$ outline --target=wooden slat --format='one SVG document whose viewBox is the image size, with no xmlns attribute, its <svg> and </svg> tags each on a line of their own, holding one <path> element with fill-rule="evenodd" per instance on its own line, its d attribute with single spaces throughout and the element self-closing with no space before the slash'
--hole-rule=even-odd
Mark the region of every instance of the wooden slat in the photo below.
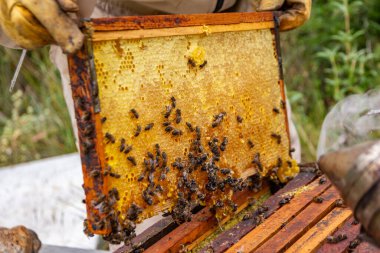
<svg viewBox="0 0 380 253">
<path fill-rule="evenodd" d="M 264 29 L 269 29 L 274 28 L 274 22 L 263 22 L 261 23 L 246 23 L 227 25 L 200 26 L 183 27 L 167 28 L 156 29 L 142 30 L 133 30 L 105 32 L 97 32 L 92 35 L 92 40 L 95 41 L 120 40 L 131 39 L 138 39 L 159 37 L 178 36 L 190 35 L 203 34 L 209 34 L 227 32 L 244 31 Z"/>
<path fill-rule="evenodd" d="M 151 246 L 164 236 L 174 229 L 178 226 L 172 218 L 173 217 L 169 216 L 157 222 L 147 229 L 142 233 L 132 239 L 132 245 L 138 245 L 142 248 L 147 248 Z M 124 245 L 126 246 L 120 247 L 117 251 L 116 249 L 115 253 L 126 253 L 133 252 L 133 248 L 129 245 Z"/>
<path fill-rule="evenodd" d="M 352 216 L 352 212 L 347 208 L 336 208 L 332 211 L 324 218 L 313 227 L 307 232 L 295 243 L 286 251 L 286 253 L 311 252 L 315 252 L 330 234 L 337 230 L 340 226 Z"/>
<path fill-rule="evenodd" d="M 239 223 L 230 229 L 224 231 L 217 236 L 210 244 L 205 246 L 200 252 L 208 252 L 210 248 L 216 253 L 223 252 L 241 239 L 245 235 L 257 226 L 257 224 L 254 218 L 258 215 L 256 214 L 250 219 L 244 220 Z M 317 176 L 313 173 L 306 172 L 302 172 L 292 180 L 283 188 L 273 195 L 267 200 L 262 205 L 268 207 L 268 211 L 264 213 L 264 217 L 267 218 L 276 211 L 279 207 L 279 201 L 283 198 L 282 195 L 293 191 L 298 188 L 302 187 L 310 183 Z"/>
<path fill-rule="evenodd" d="M 152 29 L 170 28 L 177 27 L 201 26 L 204 25 L 224 25 L 244 23 L 274 22 L 273 12 L 252 12 L 250 13 L 224 13 L 202 14 L 180 15 L 166 15 L 144 16 L 117 17 L 92 19 L 88 22 L 84 24 L 88 26 L 94 31 L 106 31 Z"/>
<path fill-rule="evenodd" d="M 247 252 L 252 252 L 259 247 L 265 242 L 279 230 L 281 229 L 282 224 L 287 223 L 308 205 L 312 201 L 314 197 L 322 193 L 331 186 L 331 182 L 327 182 L 323 184 L 319 184 L 318 180 L 315 180 L 306 190 L 292 199 L 289 204 L 287 204 L 282 208 L 276 211 L 269 219 L 265 220 L 262 224 L 242 238 L 241 240 L 232 247 L 226 251 L 231 253 L 240 251 Z"/>
<path fill-rule="evenodd" d="M 378 253 L 380 252 L 380 248 L 370 243 L 365 241 L 366 242 L 363 242 L 358 246 L 354 252 L 357 253 Z"/>
<path fill-rule="evenodd" d="M 145 250 L 144 252 L 148 253 L 167 252 L 177 252 L 180 250 L 181 246 L 190 243 L 194 241 L 201 236 L 211 230 L 215 229 L 219 225 L 213 213 L 207 208 L 205 208 L 198 213 L 192 216 L 192 220 L 179 226 L 164 237 L 152 246 Z M 253 194 L 249 190 L 235 194 L 233 198 L 234 202 L 240 206 L 244 204 L 247 200 L 248 196 L 253 197 L 257 197 L 266 193 L 270 190 L 266 185 L 258 192 Z"/>
<path fill-rule="evenodd" d="M 283 252 L 286 248 L 292 244 L 304 234 L 309 228 L 313 226 L 335 207 L 335 201 L 341 197 L 334 187 L 330 187 L 330 188 L 320 196 L 325 200 L 321 203 L 312 203 L 300 213 L 283 228 L 279 231 L 260 247 L 257 250 L 257 252 Z"/>
<path fill-rule="evenodd" d="M 349 245 L 352 240 L 353 240 L 359 235 L 360 231 L 360 225 L 354 223 L 354 219 L 353 217 L 346 221 L 344 225 L 333 234 L 333 236 L 337 236 L 339 234 L 345 234 L 347 237 L 347 239 L 335 244 L 331 244 L 326 242 L 322 245 L 322 247 L 318 249 L 317 253 L 334 253 L 345 252 Z"/>
</svg>

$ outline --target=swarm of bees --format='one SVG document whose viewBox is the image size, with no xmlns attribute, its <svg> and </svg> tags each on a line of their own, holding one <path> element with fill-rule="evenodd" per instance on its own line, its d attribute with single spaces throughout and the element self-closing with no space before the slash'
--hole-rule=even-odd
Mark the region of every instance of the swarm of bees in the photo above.
<svg viewBox="0 0 380 253">
<path fill-rule="evenodd" d="M 193 136 L 187 153 L 185 157 L 168 157 L 168 153 L 157 143 L 146 151 L 141 163 L 133 154 L 133 146 L 128 144 L 125 138 L 108 132 L 104 134 L 104 145 L 114 145 L 120 154 L 125 155 L 125 159 L 131 167 L 142 167 L 141 173 L 137 176 L 137 181 L 144 186 L 139 196 L 145 205 L 140 206 L 136 203 L 131 203 L 124 213 L 115 208 L 120 196 L 116 188 L 112 188 L 107 194 L 100 194 L 91 204 L 98 212 L 93 218 L 91 225 L 93 231 L 105 229 L 112 231 L 104 238 L 112 243 L 124 242 L 128 244 L 135 235 L 136 222 L 141 221 L 140 217 L 146 206 L 152 206 L 158 204 L 163 193 L 168 191 L 168 173 L 176 175 L 176 196 L 174 204 L 169 212 L 177 223 L 187 222 L 191 220 L 192 210 L 198 205 L 209 205 L 211 211 L 215 213 L 217 218 L 221 218 L 232 212 L 236 212 L 238 207 L 231 199 L 232 193 L 246 189 L 256 191 L 260 189 L 262 180 L 258 174 L 245 180 L 236 176 L 233 169 L 219 165 L 222 155 L 228 148 L 229 136 L 214 136 L 205 142 L 202 127 L 183 120 L 182 110 L 177 107 L 177 100 L 173 95 L 163 110 L 162 117 L 163 123 L 158 124 L 170 138 L 176 138 L 184 134 L 189 134 Z M 107 165 L 103 170 L 94 170 L 90 173 L 91 177 L 107 176 L 116 179 L 121 179 L 121 175 L 115 172 L 111 166 Z M 214 115 L 208 127 L 212 129 L 221 127 L 228 116 L 224 110 Z M 138 138 L 143 131 L 149 131 L 157 125 L 152 122 L 142 126 L 138 123 L 131 138 Z M 261 161 L 260 153 L 256 153 L 252 159 L 252 163 L 259 171 L 263 171 L 264 167 Z M 129 112 L 132 120 L 140 119 L 140 113 L 132 107 Z M 276 143 L 281 144 L 281 135 L 273 133 L 269 137 L 275 139 Z M 267 207 L 260 207 L 257 215 L 263 219 Z M 247 149 L 253 149 L 255 145 L 252 140 L 247 139 Z M 85 233 L 92 236 L 87 219 L 85 223 Z M 292 197 L 285 197 L 278 205 L 286 205 Z M 239 116 L 235 118 L 238 124 L 243 123 L 243 117 Z M 282 167 L 282 159 L 278 158 L 277 168 Z M 106 117 L 102 117 L 101 124 L 107 124 Z M 272 112 L 279 113 L 279 109 L 274 108 Z M 185 128 L 179 127 L 182 121 Z M 288 166 L 293 165 L 288 160 Z M 102 213 L 104 218 L 99 218 Z"/>
</svg>

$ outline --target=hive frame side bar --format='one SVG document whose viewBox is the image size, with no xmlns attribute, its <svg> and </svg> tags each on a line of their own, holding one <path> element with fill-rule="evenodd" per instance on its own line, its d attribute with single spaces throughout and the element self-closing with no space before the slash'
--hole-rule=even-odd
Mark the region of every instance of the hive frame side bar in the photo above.
<svg viewBox="0 0 380 253">
<path fill-rule="evenodd" d="M 100 157 L 99 154 L 103 154 L 103 140 L 99 140 L 99 136 L 95 133 L 101 129 L 101 119 L 98 113 L 100 109 L 96 106 L 98 99 L 96 78 L 95 69 L 91 58 L 92 56 L 90 52 L 91 42 L 90 37 L 85 44 L 77 53 L 68 56 L 68 62 L 72 92 L 72 96 L 74 101 L 74 106 L 78 130 L 78 136 L 79 150 L 81 159 L 84 182 L 83 186 L 86 196 L 86 204 L 88 223 L 88 232 L 105 235 L 109 232 L 107 226 L 99 230 L 92 226 L 94 222 L 94 215 L 102 219 L 104 215 L 100 214 L 98 210 L 93 207 L 92 202 L 105 193 L 106 186 L 108 180 L 103 174 L 104 157 Z M 92 176 L 95 171 L 100 173 L 97 177 Z"/>
</svg>

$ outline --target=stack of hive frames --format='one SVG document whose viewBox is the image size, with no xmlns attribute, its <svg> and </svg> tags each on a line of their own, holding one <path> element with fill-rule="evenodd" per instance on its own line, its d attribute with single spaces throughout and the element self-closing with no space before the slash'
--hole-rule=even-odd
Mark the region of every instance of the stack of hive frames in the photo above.
<svg viewBox="0 0 380 253">
<path fill-rule="evenodd" d="M 345 206 L 338 191 L 325 176 L 320 173 L 315 164 L 303 164 L 301 168 L 301 172 L 283 188 L 273 195 L 267 194 L 265 187 L 257 195 L 261 196 L 231 219 L 220 222 L 216 220 L 206 207 L 194 215 L 193 221 L 175 227 L 174 221 L 169 216 L 163 220 L 154 224 L 144 232 L 132 240 L 138 246 L 146 252 L 238 252 L 351 252 L 379 252 L 379 248 L 365 239 L 361 233 L 360 224 L 356 221 L 348 207 Z M 130 246 L 123 246 L 114 253 L 128 253 L 133 251 Z M 242 196 L 236 196 L 238 200 Z"/>
<path fill-rule="evenodd" d="M 230 177 L 237 179 L 243 176 L 247 170 L 257 169 L 260 176 L 268 176 L 270 172 L 284 182 L 299 170 L 290 156 L 285 103 L 273 13 L 258 13 L 242 14 L 227 14 L 139 17 L 93 20 L 85 24 L 90 37 L 86 49 L 69 58 L 72 86 L 78 122 L 80 146 L 84 172 L 87 209 L 91 233 L 107 234 L 111 230 L 106 226 L 93 226 L 106 216 L 94 202 L 112 189 L 116 189 L 120 198 L 112 207 L 123 221 L 132 203 L 142 208 L 138 221 L 164 210 L 172 208 L 178 197 L 178 179 L 184 175 L 171 165 L 179 158 L 183 164 L 188 163 L 191 145 L 197 138 L 197 132 L 191 130 L 185 122 L 190 122 L 193 128 L 199 127 L 201 136 L 200 141 L 209 160 L 214 156 L 208 147 L 214 138 L 218 138 L 217 147 L 220 157 L 217 163 L 219 168 L 227 168 L 232 172 Z M 144 160 L 150 160 L 146 152 L 156 153 L 155 144 L 160 145 L 160 153 L 167 153 L 167 164 L 170 171 L 162 182 L 158 179 L 162 173 L 162 155 L 153 177 L 154 184 L 164 188 L 160 192 L 148 197 L 153 200 L 151 206 L 141 194 L 149 185 L 146 173 L 143 180 L 138 180 L 144 170 Z M 232 190 L 209 192 L 204 188 L 208 180 L 208 173 L 198 169 L 190 172 L 197 185 L 198 193 L 207 194 L 206 202 L 214 204 L 221 198 L 231 198 Z M 132 150 L 126 154 L 119 151 L 124 140 L 126 146 L 132 146 Z M 173 130 L 165 132 L 167 120 L 181 135 L 175 135 Z M 168 105 L 173 107 L 173 97 L 176 103 L 170 116 L 165 118 Z M 221 151 L 220 145 L 226 137 L 228 141 L 225 151 Z M 176 123 L 176 109 L 181 110 L 181 122 Z M 145 132 L 146 127 L 152 123 L 153 127 Z M 139 115 L 131 113 L 133 108 Z M 218 172 L 219 177 L 227 178 Z M 110 176 L 109 169 L 115 174 Z"/>
</svg>

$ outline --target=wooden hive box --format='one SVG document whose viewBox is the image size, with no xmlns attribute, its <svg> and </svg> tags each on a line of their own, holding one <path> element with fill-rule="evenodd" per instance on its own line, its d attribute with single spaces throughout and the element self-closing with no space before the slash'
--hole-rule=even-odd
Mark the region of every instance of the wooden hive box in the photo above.
<svg viewBox="0 0 380 253">
<path fill-rule="evenodd" d="M 183 222 L 189 219 L 190 212 L 195 205 L 206 205 L 213 208 L 219 221 L 224 220 L 232 214 L 246 206 L 247 198 L 261 198 L 245 188 L 256 190 L 261 189 L 261 177 L 269 178 L 278 183 L 285 183 L 299 172 L 297 164 L 291 157 L 279 42 L 278 23 L 273 13 L 262 13 L 243 13 L 179 15 L 108 18 L 88 20 L 83 24 L 87 40 L 82 50 L 69 57 L 72 90 L 79 132 L 80 151 L 82 160 L 87 209 L 86 232 L 104 235 L 109 241 L 118 242 L 132 238 L 134 224 L 163 211 L 172 212 L 177 222 Z"/>
</svg>

